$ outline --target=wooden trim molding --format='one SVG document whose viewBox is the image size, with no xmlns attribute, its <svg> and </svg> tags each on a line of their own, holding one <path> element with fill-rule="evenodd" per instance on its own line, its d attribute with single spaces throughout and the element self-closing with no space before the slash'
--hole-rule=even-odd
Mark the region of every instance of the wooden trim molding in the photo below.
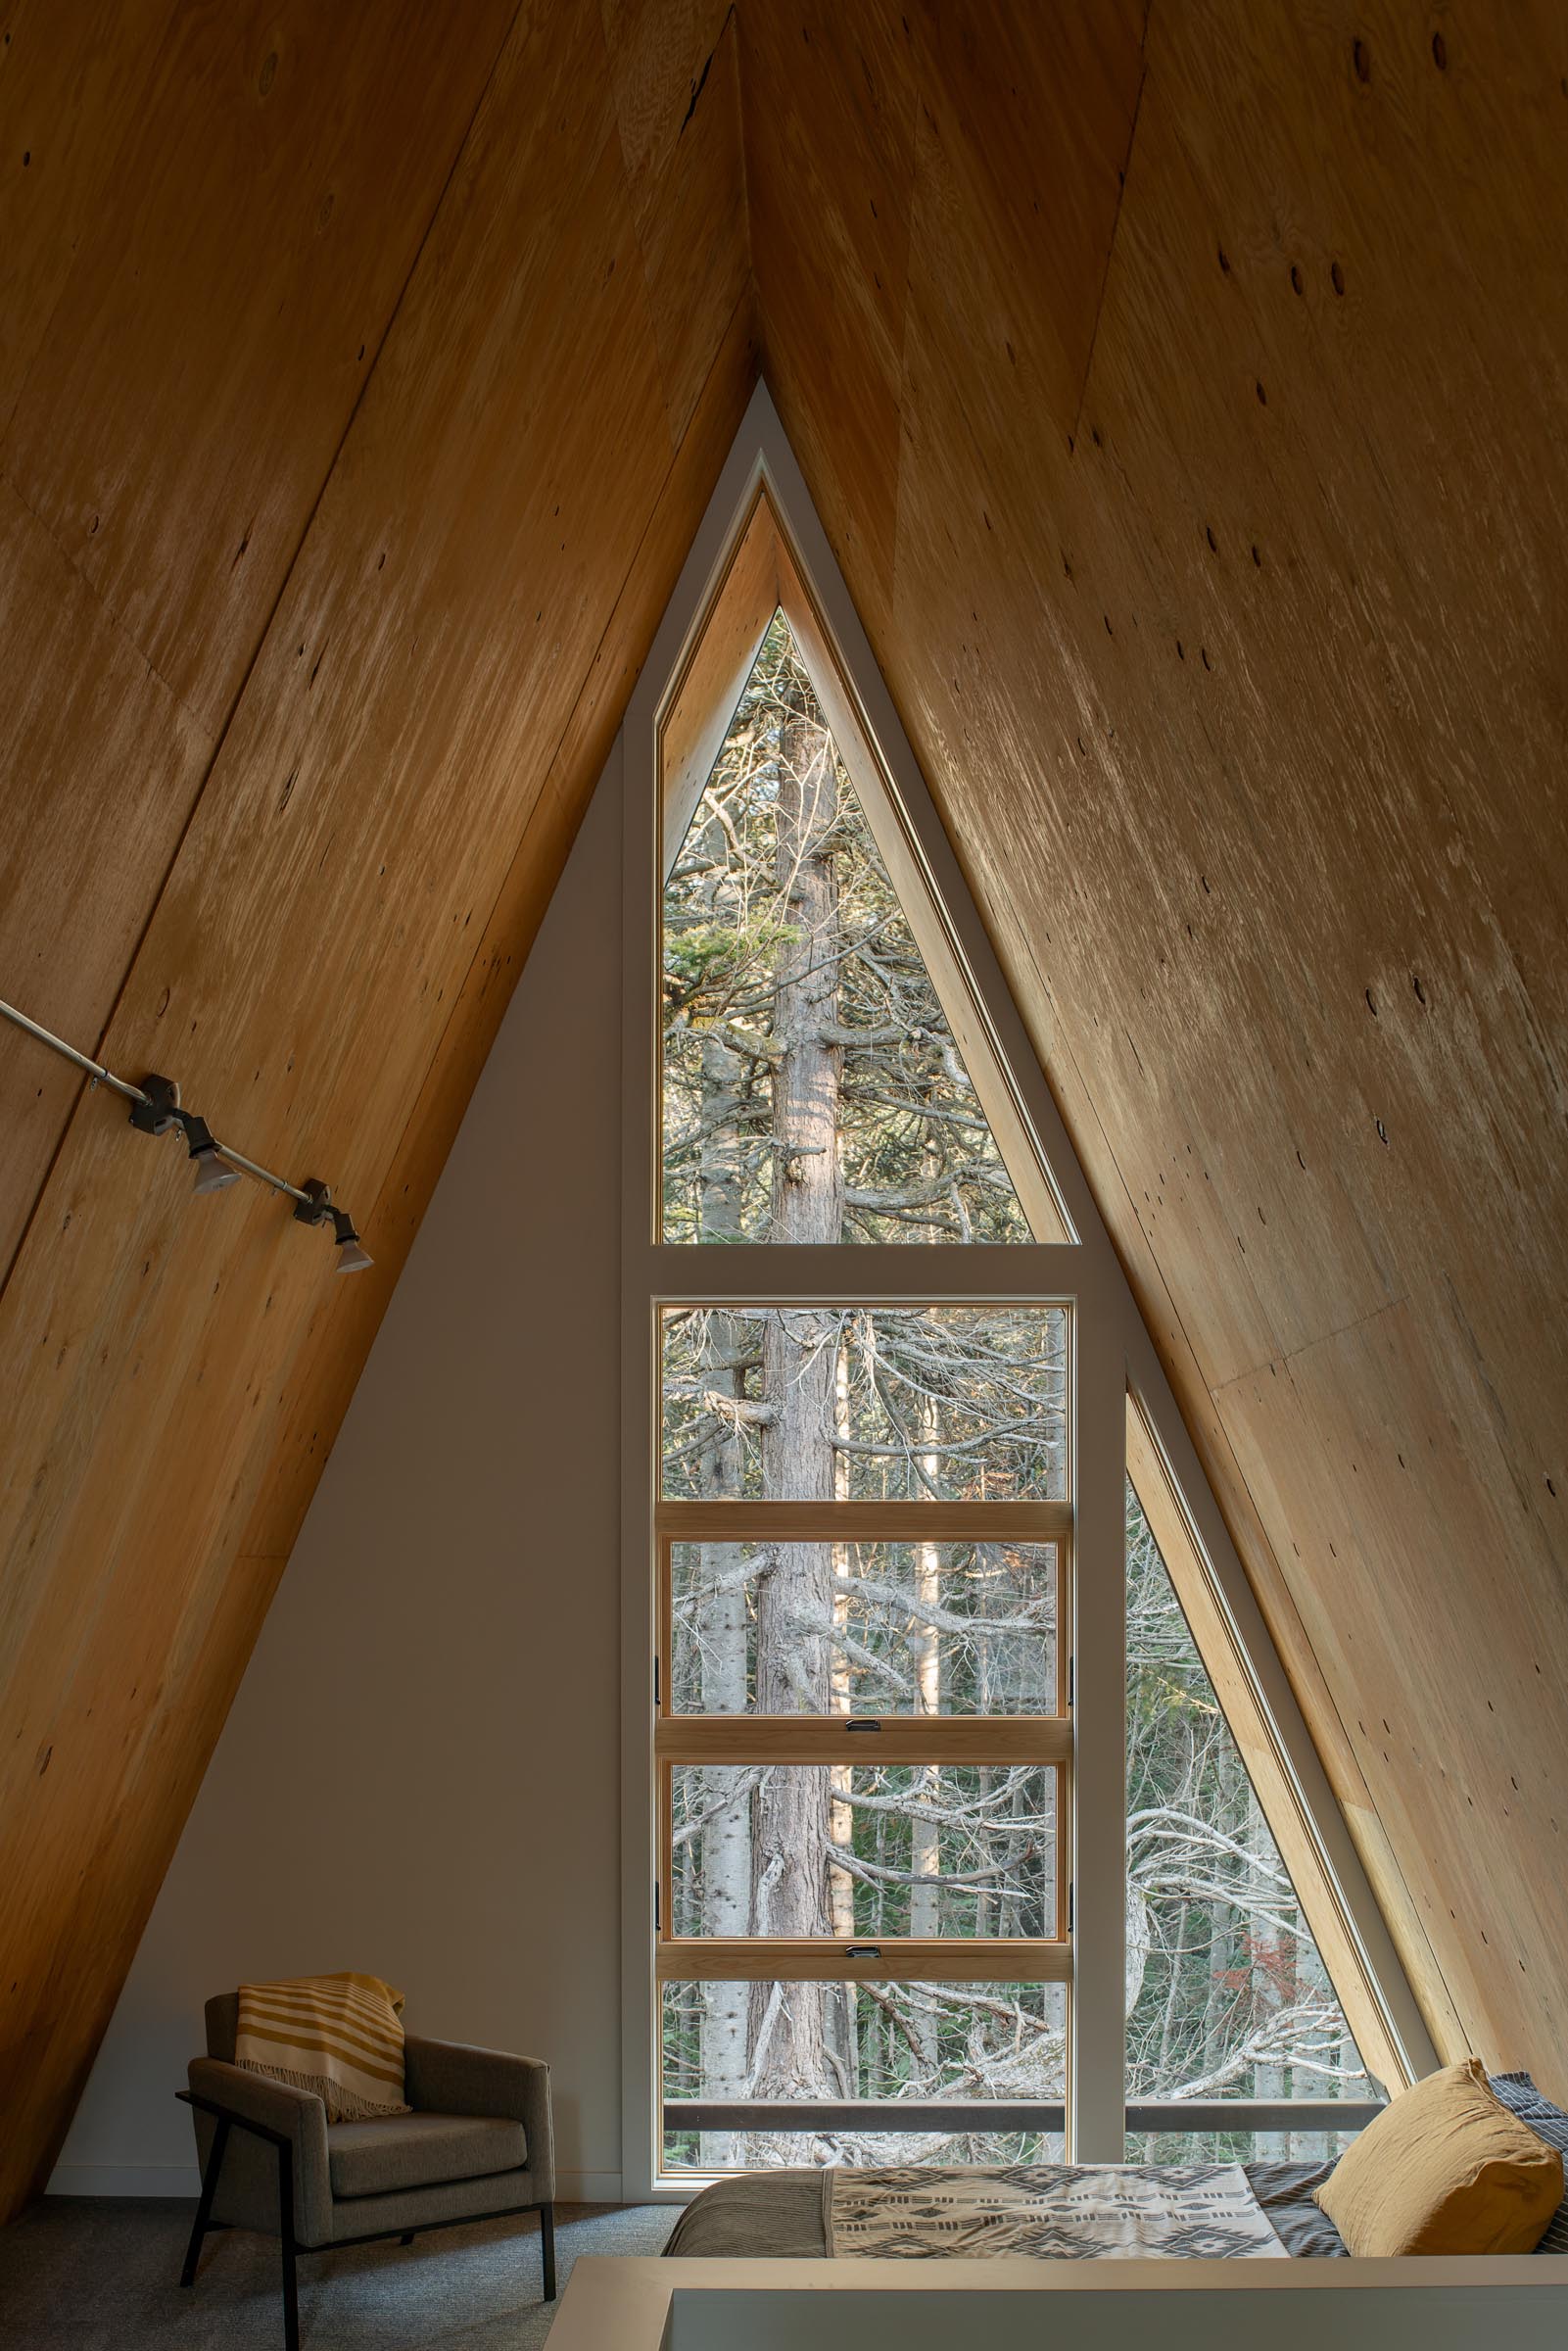
<svg viewBox="0 0 1568 2351">
<path fill-rule="evenodd" d="M 661 1764 L 876 1764 L 894 1763 L 1037 1765 L 1061 1770 L 1071 1759 L 1071 1722 L 1062 1717 L 928 1715 L 869 1717 L 773 1716 L 753 1715 L 661 1716 L 655 1726 L 654 1752 Z"/>
<path fill-rule="evenodd" d="M 1071 1944 L 1066 1940 L 976 1939 L 957 1940 L 883 1939 L 847 1942 L 753 1939 L 662 1939 L 656 1947 L 655 1962 L 658 1982 L 774 1981 L 987 1983 L 1069 1983 L 1071 1976 Z"/>
</svg>

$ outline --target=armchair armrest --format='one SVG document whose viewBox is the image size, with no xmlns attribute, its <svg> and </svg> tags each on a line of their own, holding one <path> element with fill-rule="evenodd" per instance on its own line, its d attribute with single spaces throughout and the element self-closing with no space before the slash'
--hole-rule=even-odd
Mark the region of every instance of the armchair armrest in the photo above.
<svg viewBox="0 0 1568 2351">
<path fill-rule="evenodd" d="M 554 2151 L 548 2065 L 537 2059 L 407 2035 L 404 2041 L 404 2095 L 415 2110 L 502 2118 L 519 2122 L 525 2133 L 528 2164 L 541 2202 L 554 2199 Z"/>
<path fill-rule="evenodd" d="M 227 2123 L 221 2172 L 214 2190 L 213 2217 L 238 2226 L 278 2233 L 280 2225 L 278 2149 L 281 2141 L 290 2149 L 293 2197 L 292 2233 L 302 2245 L 323 2245 L 332 2235 L 326 2111 L 319 2096 L 217 2059 L 198 2057 L 188 2064 L 189 2096 L 204 2178 L 220 2124 Z"/>
</svg>

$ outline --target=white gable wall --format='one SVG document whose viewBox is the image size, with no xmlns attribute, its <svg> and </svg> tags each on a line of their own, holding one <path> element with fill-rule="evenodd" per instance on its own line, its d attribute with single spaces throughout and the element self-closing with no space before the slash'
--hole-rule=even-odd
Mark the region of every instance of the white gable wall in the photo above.
<svg viewBox="0 0 1568 2351">
<path fill-rule="evenodd" d="M 544 2056 L 552 2064 L 562 2195 L 612 2199 L 620 2189 L 619 1598 L 620 828 L 618 745 L 523 973 L 360 1381 L 157 1903 L 50 2186 L 55 2193 L 194 2194 L 198 2183 L 188 2112 L 172 2098 L 202 2041 L 203 1999 L 239 1982 L 349 1968 L 378 1972 L 405 1990 L 410 2029 Z"/>
</svg>

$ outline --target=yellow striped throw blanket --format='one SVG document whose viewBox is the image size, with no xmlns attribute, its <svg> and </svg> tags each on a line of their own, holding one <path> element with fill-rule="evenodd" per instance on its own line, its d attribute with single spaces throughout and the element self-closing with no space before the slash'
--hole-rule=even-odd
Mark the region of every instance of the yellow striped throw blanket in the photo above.
<svg viewBox="0 0 1568 2351">
<path fill-rule="evenodd" d="M 239 1988 L 235 2063 L 242 2069 L 267 2076 L 323 2098 L 328 2124 L 405 2113 L 403 2010 L 404 1994 L 373 1976 L 349 1972 Z"/>
</svg>

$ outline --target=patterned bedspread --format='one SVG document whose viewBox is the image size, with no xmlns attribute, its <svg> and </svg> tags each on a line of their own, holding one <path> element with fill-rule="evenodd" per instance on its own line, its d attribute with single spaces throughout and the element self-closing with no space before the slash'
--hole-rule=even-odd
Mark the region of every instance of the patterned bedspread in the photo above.
<svg viewBox="0 0 1568 2351">
<path fill-rule="evenodd" d="M 1052 2259 L 1143 2258 L 1289 2258 L 1239 2164 L 1180 2166 L 899 2167 L 877 2170 L 834 2169 L 825 2210 L 829 2253 L 838 2257 L 900 2258 L 1026 2256 Z"/>
</svg>

